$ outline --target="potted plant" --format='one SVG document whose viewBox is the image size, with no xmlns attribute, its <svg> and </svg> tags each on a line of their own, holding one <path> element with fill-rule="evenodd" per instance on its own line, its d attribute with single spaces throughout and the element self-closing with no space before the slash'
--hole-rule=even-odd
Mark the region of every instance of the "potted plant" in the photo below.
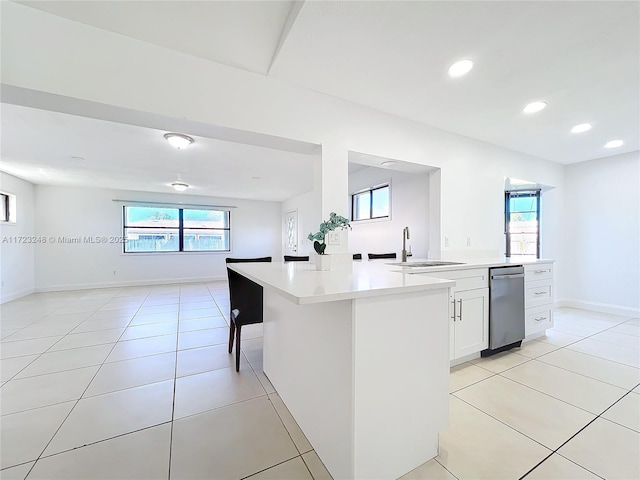
<svg viewBox="0 0 640 480">
<path fill-rule="evenodd" d="M 310 233 L 307 238 L 314 241 L 314 249 L 316 253 L 315 259 L 316 269 L 319 270 L 330 270 L 330 257 L 325 254 L 326 245 L 325 240 L 328 233 L 337 229 L 351 228 L 349 221 L 347 218 L 338 215 L 334 212 L 331 212 L 328 220 L 321 223 L 318 232 L 314 234 Z"/>
</svg>

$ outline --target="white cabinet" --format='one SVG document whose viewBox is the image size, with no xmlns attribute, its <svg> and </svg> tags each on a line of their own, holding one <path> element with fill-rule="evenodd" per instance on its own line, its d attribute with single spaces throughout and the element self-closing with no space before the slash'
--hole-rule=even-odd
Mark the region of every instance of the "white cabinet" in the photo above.
<svg viewBox="0 0 640 480">
<path fill-rule="evenodd" d="M 542 335 L 546 329 L 553 327 L 553 263 L 541 263 L 537 263 L 525 266 L 525 337 L 530 338 Z"/>
<path fill-rule="evenodd" d="M 429 273 L 430 276 L 455 280 L 457 285 L 450 289 L 450 305 L 449 309 L 450 325 L 450 360 L 454 360 L 462 357 L 480 352 L 488 347 L 489 294 L 488 285 L 488 268 L 483 268 Z"/>
<path fill-rule="evenodd" d="M 450 329 L 450 360 L 473 354 L 488 348 L 488 325 L 489 291 L 487 287 L 478 289 L 457 291 L 452 294 L 452 303 L 450 309 L 451 324 Z"/>
</svg>

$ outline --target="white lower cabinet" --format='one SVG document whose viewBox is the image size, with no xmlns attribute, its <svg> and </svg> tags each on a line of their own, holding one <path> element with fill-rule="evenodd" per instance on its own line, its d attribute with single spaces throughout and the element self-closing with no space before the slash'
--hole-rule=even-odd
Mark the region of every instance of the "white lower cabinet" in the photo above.
<svg viewBox="0 0 640 480">
<path fill-rule="evenodd" d="M 543 305 L 543 306 L 525 309 L 525 335 L 529 335 L 540 332 L 553 327 L 553 311 L 549 305 Z"/>
<path fill-rule="evenodd" d="M 537 262 L 538 263 L 525 266 L 525 337 L 530 339 L 544 334 L 545 330 L 553 327 L 553 263 Z"/>
<path fill-rule="evenodd" d="M 450 326 L 450 361 L 480 352 L 488 347 L 489 295 L 488 268 L 475 268 L 433 273 L 431 276 L 455 280 L 457 285 L 450 290 L 449 322 Z"/>
<path fill-rule="evenodd" d="M 450 314 L 450 360 L 452 360 L 476 353 L 488 348 L 489 291 L 488 287 L 479 289 L 467 290 L 454 292 L 451 297 Z"/>
</svg>

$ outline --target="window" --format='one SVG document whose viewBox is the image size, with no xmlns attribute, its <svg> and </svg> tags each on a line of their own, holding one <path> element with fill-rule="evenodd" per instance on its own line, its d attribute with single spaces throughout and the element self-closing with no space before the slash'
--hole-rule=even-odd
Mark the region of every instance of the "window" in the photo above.
<svg viewBox="0 0 640 480">
<path fill-rule="evenodd" d="M 16 213 L 16 195 L 0 192 L 0 222 L 16 223 L 17 216 Z"/>
<path fill-rule="evenodd" d="M 540 219 L 540 190 L 533 191 L 509 191 L 505 192 L 505 222 L 506 244 L 506 257 L 519 256 L 528 256 L 536 258 L 540 258 L 540 233 L 539 229 Z"/>
<path fill-rule="evenodd" d="M 176 208 L 168 207 L 124 206 L 124 235 L 126 239 L 124 246 L 124 253 L 139 252 L 171 252 L 194 251 L 230 251 L 230 212 L 221 210 Z"/>
<path fill-rule="evenodd" d="M 8 222 L 10 219 L 9 200 L 9 196 L 6 194 L 0 193 L 0 221 Z"/>
<path fill-rule="evenodd" d="M 390 209 L 390 188 L 389 183 L 357 192 L 352 195 L 351 216 L 352 221 L 364 220 L 371 219 L 388 218 Z"/>
</svg>

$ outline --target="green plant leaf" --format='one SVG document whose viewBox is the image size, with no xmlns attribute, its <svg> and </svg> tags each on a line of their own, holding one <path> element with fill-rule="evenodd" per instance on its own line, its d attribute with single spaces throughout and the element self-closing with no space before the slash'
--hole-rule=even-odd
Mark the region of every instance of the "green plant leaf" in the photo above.
<svg viewBox="0 0 640 480">
<path fill-rule="evenodd" d="M 318 241 L 314 241 L 314 249 L 319 255 L 323 255 L 326 248 L 326 244 L 325 243 L 321 243 Z"/>
</svg>

